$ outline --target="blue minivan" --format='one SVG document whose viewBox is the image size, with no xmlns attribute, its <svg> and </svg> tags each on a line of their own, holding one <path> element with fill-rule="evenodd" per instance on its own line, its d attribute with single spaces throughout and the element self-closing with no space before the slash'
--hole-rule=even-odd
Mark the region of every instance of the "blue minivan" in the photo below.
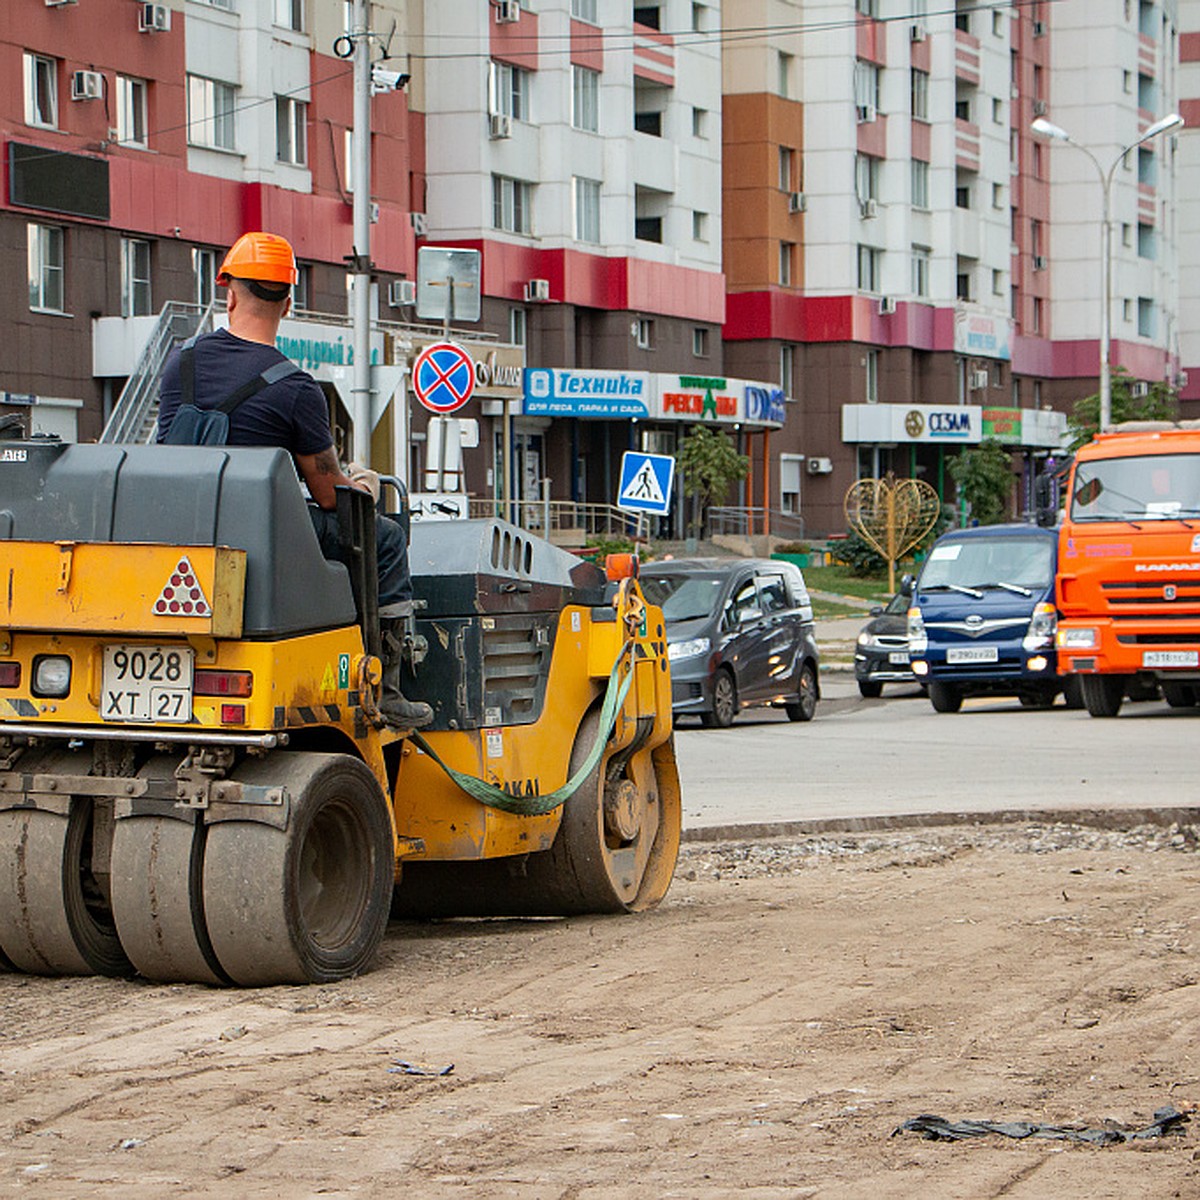
<svg viewBox="0 0 1200 1200">
<path fill-rule="evenodd" d="M 1068 707 L 1081 707 L 1077 678 L 1057 676 L 1055 642 L 1056 628 L 1055 583 L 1058 531 L 1024 523 L 959 529 L 940 538 L 931 550 L 916 582 L 908 618 L 911 664 L 917 680 L 927 684 L 930 701 L 937 712 L 958 712 L 965 697 L 979 694 L 1015 695 L 1024 707 L 1050 707 L 1059 693 L 1064 693 Z"/>
</svg>

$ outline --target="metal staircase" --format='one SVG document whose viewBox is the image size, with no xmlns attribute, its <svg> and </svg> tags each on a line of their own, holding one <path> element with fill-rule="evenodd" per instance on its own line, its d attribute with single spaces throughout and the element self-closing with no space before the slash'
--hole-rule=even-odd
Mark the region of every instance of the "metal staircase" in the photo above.
<svg viewBox="0 0 1200 1200">
<path fill-rule="evenodd" d="M 148 444 L 154 440 L 157 421 L 159 388 L 162 373 L 171 350 L 178 344 L 197 333 L 206 332 L 213 327 L 214 305 L 206 308 L 198 304 L 172 301 L 164 306 L 137 364 L 127 381 L 99 439 L 103 443 L 133 443 Z"/>
</svg>

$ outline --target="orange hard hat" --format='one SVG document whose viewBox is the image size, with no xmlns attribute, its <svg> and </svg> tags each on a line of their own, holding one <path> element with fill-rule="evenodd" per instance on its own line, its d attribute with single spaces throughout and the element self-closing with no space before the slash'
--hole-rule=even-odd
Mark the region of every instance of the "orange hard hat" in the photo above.
<svg viewBox="0 0 1200 1200">
<path fill-rule="evenodd" d="M 244 234 L 230 248 L 218 272 L 217 281 L 224 284 L 231 278 L 288 286 L 295 284 L 299 278 L 292 246 L 283 236 L 255 230 Z"/>
</svg>

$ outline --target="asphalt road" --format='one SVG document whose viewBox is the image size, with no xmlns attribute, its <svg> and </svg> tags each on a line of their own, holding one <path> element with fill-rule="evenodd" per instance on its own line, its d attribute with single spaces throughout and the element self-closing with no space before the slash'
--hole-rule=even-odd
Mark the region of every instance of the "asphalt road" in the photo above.
<svg viewBox="0 0 1200 1200">
<path fill-rule="evenodd" d="M 1058 705 L 1047 711 L 1023 710 L 1015 698 L 969 699 L 958 714 L 937 714 L 917 687 L 886 686 L 881 700 L 862 700 L 850 672 L 822 672 L 822 699 L 813 723 L 790 724 L 782 713 L 758 709 L 742 714 L 729 730 L 705 730 L 692 718 L 677 726 L 676 743 L 683 790 L 685 831 L 714 831 L 719 827 L 832 821 L 939 813 L 987 813 L 1199 806 L 1193 761 L 1200 725 L 1200 709 L 1172 710 L 1162 701 L 1126 703 L 1116 719 L 1099 719 Z"/>
</svg>

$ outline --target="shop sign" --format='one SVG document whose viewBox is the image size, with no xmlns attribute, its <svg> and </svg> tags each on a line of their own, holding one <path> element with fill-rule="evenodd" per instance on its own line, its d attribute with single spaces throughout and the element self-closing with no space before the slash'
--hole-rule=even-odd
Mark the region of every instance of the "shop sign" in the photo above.
<svg viewBox="0 0 1200 1200">
<path fill-rule="evenodd" d="M 954 349 L 956 354 L 997 359 L 1006 361 L 1011 360 L 1012 319 L 959 306 L 955 311 L 954 328 Z"/>
<path fill-rule="evenodd" d="M 845 443 L 882 444 L 911 442 L 930 443 L 955 442 L 973 444 L 980 442 L 982 423 L 982 409 L 978 406 L 947 406 L 880 404 L 843 405 L 842 414 L 842 435 Z"/>
<path fill-rule="evenodd" d="M 782 388 L 747 383 L 744 390 L 745 400 L 745 418 L 748 423 L 784 425 L 786 418 L 786 400 Z"/>
<path fill-rule="evenodd" d="M 989 407 L 982 410 L 982 438 L 995 440 L 1009 444 L 1022 444 L 1022 411 L 1016 408 L 1000 407 Z"/>
<path fill-rule="evenodd" d="M 524 392 L 523 411 L 525 415 L 600 418 L 643 418 L 649 416 L 649 375 L 645 372 L 632 371 L 526 368 L 524 372 Z"/>
<path fill-rule="evenodd" d="M 325 366 L 352 366 L 354 358 L 353 333 L 348 327 L 323 325 L 317 322 L 286 318 L 280 325 L 275 341 L 276 348 L 287 357 L 306 370 L 313 371 Z M 378 332 L 372 331 L 370 341 L 370 360 L 372 364 L 382 363 L 383 337 Z M 214 326 L 227 325 L 227 319 L 223 322 L 214 321 Z"/>
<path fill-rule="evenodd" d="M 659 397 L 658 416 L 667 420 L 697 420 L 701 422 L 732 423 L 741 421 L 741 405 L 737 389 L 730 387 L 730 380 L 720 377 L 660 375 L 659 380 Z"/>
</svg>

